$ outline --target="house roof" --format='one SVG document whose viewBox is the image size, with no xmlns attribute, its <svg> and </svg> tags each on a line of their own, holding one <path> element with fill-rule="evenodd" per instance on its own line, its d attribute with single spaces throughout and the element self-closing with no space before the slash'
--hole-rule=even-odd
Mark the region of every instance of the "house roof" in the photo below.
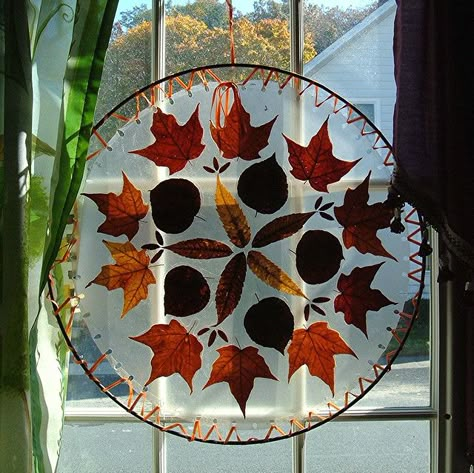
<svg viewBox="0 0 474 473">
<path fill-rule="evenodd" d="M 375 10 L 363 20 L 319 54 L 318 54 L 304 66 L 304 75 L 311 77 L 315 72 L 334 58 L 339 53 L 355 41 L 360 36 L 366 33 L 395 11 L 396 7 L 395 0 L 389 0 Z"/>
</svg>

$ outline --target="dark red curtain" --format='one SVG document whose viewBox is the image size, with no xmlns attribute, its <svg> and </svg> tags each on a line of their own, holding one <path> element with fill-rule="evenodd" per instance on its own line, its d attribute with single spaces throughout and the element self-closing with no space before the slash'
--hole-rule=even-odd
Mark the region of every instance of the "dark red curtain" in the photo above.
<svg viewBox="0 0 474 473">
<path fill-rule="evenodd" d="M 467 454 L 469 463 L 474 463 L 474 420 L 473 367 L 474 337 L 473 333 L 474 271 L 474 155 L 472 142 L 474 138 L 474 63 L 473 56 L 474 6 L 472 0 L 441 1 L 429 0 L 397 0 L 398 6 L 395 25 L 394 49 L 397 96 L 394 118 L 394 148 L 397 165 L 394 174 L 393 185 L 405 201 L 412 203 L 423 212 L 428 222 L 438 231 L 443 249 L 441 255 L 440 284 L 451 283 L 459 297 L 449 312 L 461 329 L 462 354 L 458 361 L 463 367 L 464 373 L 455 389 L 462 391 L 464 404 L 463 445 L 459 445 Z"/>
</svg>

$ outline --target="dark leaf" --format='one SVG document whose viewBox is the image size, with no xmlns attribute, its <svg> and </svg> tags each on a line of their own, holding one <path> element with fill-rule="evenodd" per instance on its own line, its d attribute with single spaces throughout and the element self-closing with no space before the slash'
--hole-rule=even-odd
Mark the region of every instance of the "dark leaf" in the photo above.
<svg viewBox="0 0 474 473">
<path fill-rule="evenodd" d="M 186 179 L 176 178 L 163 181 L 150 191 L 150 201 L 152 208 L 152 215 L 155 225 L 161 230 L 167 233 L 175 234 L 180 233 L 190 227 L 201 206 L 201 197 L 198 188 L 190 181 Z"/>
<path fill-rule="evenodd" d="M 156 244 L 145 244 L 141 246 L 142 249 L 149 250 L 154 250 L 159 248 L 160 246 Z"/>
<path fill-rule="evenodd" d="M 195 238 L 197 239 L 186 240 L 169 245 L 164 248 L 182 256 L 195 259 L 210 259 L 226 257 L 232 254 L 232 249 L 222 242 L 201 238 Z"/>
<path fill-rule="evenodd" d="M 311 307 L 313 310 L 321 315 L 326 316 L 326 312 L 322 309 L 317 306 L 318 305 L 312 304 L 311 303 Z"/>
<path fill-rule="evenodd" d="M 309 320 L 310 312 L 310 305 L 308 304 L 306 304 L 304 308 L 304 315 L 305 321 L 307 321 Z"/>
<path fill-rule="evenodd" d="M 214 157 L 213 160 L 213 166 L 216 171 L 220 170 L 219 169 L 219 165 L 218 161 L 216 157 Z"/>
<path fill-rule="evenodd" d="M 320 212 L 319 215 L 323 218 L 327 220 L 331 221 L 335 220 L 333 219 L 335 218 L 330 215 L 324 212 Z"/>
<path fill-rule="evenodd" d="M 215 296 L 217 315 L 217 324 L 221 323 L 234 311 L 240 300 L 246 275 L 246 258 L 244 253 L 238 253 L 226 265 L 220 277 Z"/>
<path fill-rule="evenodd" d="M 275 297 L 263 299 L 249 309 L 245 316 L 244 325 L 248 335 L 254 342 L 262 346 L 273 348 L 283 354 L 286 346 L 291 339 L 294 328 L 294 318 L 288 305 L 283 301 Z"/>
<path fill-rule="evenodd" d="M 177 266 L 169 271 L 165 278 L 164 285 L 165 293 L 164 297 L 165 313 L 178 317 L 185 317 L 199 312 L 208 304 L 210 297 L 210 290 L 207 282 L 200 272 L 193 268 L 188 266 Z"/>
<path fill-rule="evenodd" d="M 209 327 L 205 327 L 203 328 L 197 332 L 197 335 L 200 336 L 204 335 L 206 333 L 210 330 Z"/>
<path fill-rule="evenodd" d="M 152 264 L 156 263 L 160 258 L 162 255 L 164 251 L 162 250 L 160 250 L 153 256 L 150 262 Z"/>
<path fill-rule="evenodd" d="M 301 229 L 305 224 L 316 212 L 312 211 L 313 212 L 291 214 L 286 216 L 278 217 L 267 224 L 260 229 L 255 236 L 252 243 L 252 247 L 259 248 L 266 246 L 274 242 L 279 241 L 293 235 Z"/>
<path fill-rule="evenodd" d="M 162 236 L 160 232 L 156 231 L 155 232 L 155 238 L 157 242 L 159 245 L 163 245 L 164 243 L 163 237 Z"/>
<path fill-rule="evenodd" d="M 215 170 L 214 169 L 207 166 L 203 166 L 203 169 L 209 173 L 215 173 Z"/>
<path fill-rule="evenodd" d="M 318 210 L 323 200 L 323 198 L 321 195 L 316 201 L 314 206 L 315 210 Z"/>
<path fill-rule="evenodd" d="M 320 211 L 325 211 L 331 208 L 334 204 L 335 203 L 331 202 L 329 203 L 328 203 L 324 205 L 320 208 Z"/>
<path fill-rule="evenodd" d="M 216 339 L 217 333 L 215 330 L 211 332 L 208 341 L 208 347 L 211 347 L 215 341 Z"/>
<path fill-rule="evenodd" d="M 330 300 L 330 298 L 326 297 L 317 297 L 312 300 L 313 303 L 322 303 L 329 302 Z"/>
<path fill-rule="evenodd" d="M 225 332 L 219 329 L 218 331 L 217 329 L 217 332 L 220 338 L 226 342 L 228 342 L 228 338 Z"/>
<path fill-rule="evenodd" d="M 229 162 L 225 163 L 220 169 L 219 172 L 222 173 L 226 171 L 229 167 L 231 163 Z"/>
<path fill-rule="evenodd" d="M 275 153 L 271 157 L 261 162 L 256 163 L 247 168 L 241 175 L 238 182 L 238 194 L 241 199 L 246 205 L 260 213 L 265 214 L 271 214 L 277 211 L 286 203 L 288 196 L 288 187 L 286 175 L 282 168 L 277 164 Z"/>
<path fill-rule="evenodd" d="M 304 281 L 309 284 L 320 284 L 325 282 L 332 278 L 339 270 L 341 262 L 343 258 L 342 248 L 338 239 L 330 233 L 322 230 L 311 230 L 304 233 L 298 244 L 296 250 L 296 266 L 299 274 Z"/>
</svg>

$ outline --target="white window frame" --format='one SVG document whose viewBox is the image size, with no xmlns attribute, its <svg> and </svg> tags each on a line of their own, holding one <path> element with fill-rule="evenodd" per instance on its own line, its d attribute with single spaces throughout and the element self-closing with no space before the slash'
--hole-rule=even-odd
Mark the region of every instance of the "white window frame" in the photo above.
<svg viewBox="0 0 474 473">
<path fill-rule="evenodd" d="M 436 268 L 438 267 L 437 260 L 438 248 L 436 234 L 432 234 L 433 256 L 431 278 L 431 308 L 430 403 L 429 407 L 360 409 L 355 406 L 332 421 L 342 422 L 349 421 L 429 421 L 431 434 L 430 445 L 431 473 L 439 473 L 440 463 L 449 463 L 439 459 L 445 451 L 440 442 L 440 392 L 439 388 L 440 366 L 444 373 L 449 363 L 446 359 L 446 353 L 441 353 L 438 349 L 440 345 L 438 325 L 439 306 Z M 152 81 L 163 78 L 165 74 L 165 0 L 152 0 Z M 98 409 L 94 408 L 73 408 L 65 406 L 65 423 L 87 423 L 142 422 L 119 408 Z M 291 71 L 299 74 L 303 72 L 303 0 L 290 0 L 290 27 L 291 41 L 290 56 Z M 152 432 L 152 473 L 166 473 L 166 434 L 155 427 Z M 292 473 L 305 473 L 305 433 L 292 438 Z M 373 103 L 375 115 L 374 123 L 377 124 L 377 117 L 380 117 L 380 104 L 377 99 L 358 99 L 351 99 L 351 103 Z M 447 466 L 443 473 L 453 473 Z"/>
</svg>

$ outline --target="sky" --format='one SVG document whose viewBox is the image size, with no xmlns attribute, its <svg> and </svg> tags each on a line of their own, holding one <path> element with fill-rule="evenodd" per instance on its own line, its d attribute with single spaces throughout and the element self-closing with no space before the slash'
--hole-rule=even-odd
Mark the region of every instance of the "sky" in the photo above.
<svg viewBox="0 0 474 473">
<path fill-rule="evenodd" d="M 351 6 L 355 8 L 366 6 L 374 1 L 372 0 L 306 0 L 310 3 L 323 5 L 327 7 L 331 7 L 338 6 L 344 9 Z M 122 11 L 131 9 L 135 6 L 145 3 L 151 7 L 151 0 L 120 0 L 117 12 L 118 15 Z M 233 3 L 234 8 L 239 10 L 245 13 L 253 9 L 254 0 L 234 0 Z M 188 3 L 188 0 L 173 0 L 173 3 L 180 4 L 184 4 Z"/>
</svg>

